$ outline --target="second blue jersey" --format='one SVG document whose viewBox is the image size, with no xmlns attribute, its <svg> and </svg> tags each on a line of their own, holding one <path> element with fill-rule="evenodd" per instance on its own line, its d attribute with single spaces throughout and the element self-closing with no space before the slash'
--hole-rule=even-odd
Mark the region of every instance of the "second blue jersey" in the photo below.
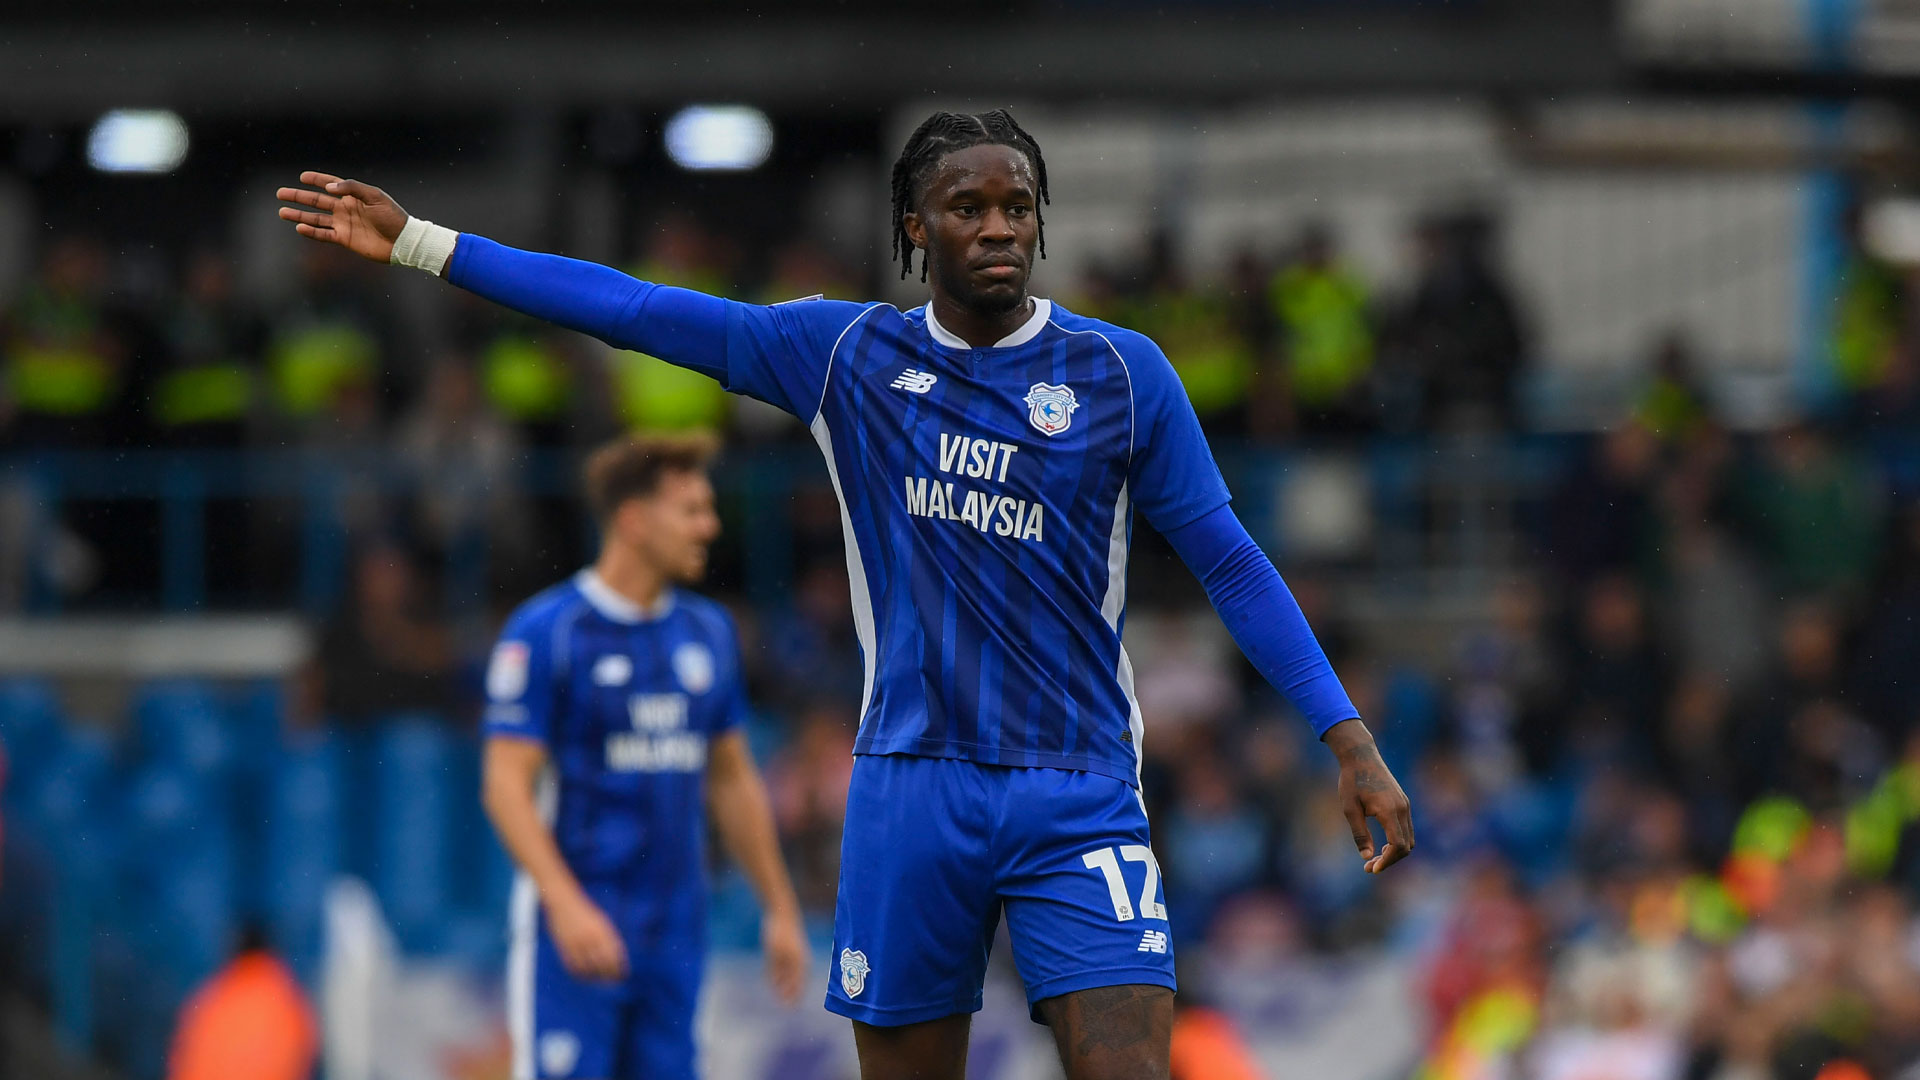
<svg viewBox="0 0 1920 1080">
<path fill-rule="evenodd" d="M 997 764 L 1082 769 L 1136 782 L 1143 729 L 1128 659 L 1121 645 L 1132 515 L 1136 506 L 1161 531 L 1181 527 L 1230 500 L 1179 380 L 1161 351 L 1145 337 L 1038 300 L 1027 324 L 994 347 L 974 348 L 940 327 L 927 310 L 816 300 L 764 307 L 728 305 L 727 387 L 772 402 L 809 422 L 842 503 L 856 629 L 867 660 L 856 753 L 905 753 Z"/>
<path fill-rule="evenodd" d="M 489 735 L 537 740 L 546 746 L 550 765 L 540 791 L 541 805 L 566 864 L 636 948 L 660 941 L 700 940 L 705 908 L 705 775 L 710 741 L 738 726 L 746 710 L 735 631 L 724 607 L 682 589 L 668 593 L 659 611 L 642 611 L 615 593 L 588 570 L 524 603 L 507 621 L 488 667 L 485 730 Z"/>
</svg>

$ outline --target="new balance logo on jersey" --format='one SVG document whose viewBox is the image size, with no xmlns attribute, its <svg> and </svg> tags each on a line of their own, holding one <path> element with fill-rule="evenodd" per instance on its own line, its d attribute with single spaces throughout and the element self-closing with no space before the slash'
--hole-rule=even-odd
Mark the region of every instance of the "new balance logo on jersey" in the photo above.
<svg viewBox="0 0 1920 1080">
<path fill-rule="evenodd" d="M 632 662 L 627 656 L 619 654 L 608 654 L 600 657 L 593 666 L 592 677 L 596 685 L 609 687 L 626 685 L 630 680 L 632 672 Z"/>
<path fill-rule="evenodd" d="M 1149 930 L 1144 933 L 1137 951 L 1147 953 L 1166 954 L 1168 947 L 1168 936 L 1166 932 L 1157 930 Z"/>
<path fill-rule="evenodd" d="M 926 394 L 938 380 L 936 375 L 909 368 L 904 370 L 890 385 L 895 389 L 902 389 L 915 394 Z"/>
</svg>

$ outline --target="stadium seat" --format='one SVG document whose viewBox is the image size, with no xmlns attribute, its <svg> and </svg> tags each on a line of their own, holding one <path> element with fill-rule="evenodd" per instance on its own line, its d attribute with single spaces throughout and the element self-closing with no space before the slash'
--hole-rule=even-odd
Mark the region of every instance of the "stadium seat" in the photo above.
<svg viewBox="0 0 1920 1080">
<path fill-rule="evenodd" d="M 39 679 L 10 679 L 0 682 L 0 747 L 4 747 L 10 770 L 17 786 L 19 778 L 42 772 L 50 756 L 56 752 L 62 737 L 63 710 L 51 685 Z"/>
<path fill-rule="evenodd" d="M 377 817 L 375 889 L 404 950 L 417 953 L 438 952 L 450 896 L 447 853 L 451 836 L 450 823 L 454 799 L 452 767 L 456 753 L 455 738 L 440 720 L 429 715 L 407 715 L 390 719 L 377 734 L 375 801 Z"/>
<path fill-rule="evenodd" d="M 214 688 L 204 682 L 183 679 L 162 681 L 146 685 L 135 699 L 134 718 L 140 752 L 144 757 L 161 759 L 204 775 L 222 772 L 232 764 L 233 748 L 225 711 Z"/>
<path fill-rule="evenodd" d="M 320 953 L 326 888 L 343 869 L 341 740 L 330 732 L 311 732 L 289 737 L 279 754 L 269 792 L 259 896 L 263 915 L 273 937 L 297 973 L 304 978 L 315 974 Z"/>
<path fill-rule="evenodd" d="M 134 928 L 150 958 L 188 984 L 210 972 L 226 949 L 233 921 L 233 839 L 218 798 L 213 797 L 208 778 L 164 760 L 148 760 L 136 774 L 127 789 L 122 888 L 116 892 L 121 904 L 107 912 L 110 919 Z"/>
</svg>

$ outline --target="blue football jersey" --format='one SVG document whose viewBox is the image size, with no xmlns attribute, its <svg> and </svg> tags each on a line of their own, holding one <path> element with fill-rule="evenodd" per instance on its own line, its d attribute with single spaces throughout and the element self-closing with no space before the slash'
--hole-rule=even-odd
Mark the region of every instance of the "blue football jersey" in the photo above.
<svg viewBox="0 0 1920 1080">
<path fill-rule="evenodd" d="M 985 763 L 1087 770 L 1137 783 L 1142 724 L 1122 635 L 1133 508 L 1164 532 L 1192 522 L 1230 500 L 1178 377 L 1159 348 L 1143 336 L 1036 299 L 1032 319 L 993 347 L 974 348 L 937 324 L 928 306 L 903 312 L 890 305 L 808 300 L 766 307 L 727 305 L 726 386 L 779 406 L 810 425 L 841 501 L 855 622 L 866 663 L 856 753 L 962 758 Z"/>
<path fill-rule="evenodd" d="M 550 764 L 540 790 L 541 807 L 567 865 L 625 934 L 638 941 L 699 933 L 705 908 L 705 774 L 710 740 L 740 725 L 746 706 L 736 632 L 729 614 L 717 603 L 683 590 L 669 591 L 655 611 L 645 611 L 616 594 L 589 569 L 523 603 L 507 621 L 487 669 L 486 734 L 538 740 L 547 747 Z"/>
</svg>

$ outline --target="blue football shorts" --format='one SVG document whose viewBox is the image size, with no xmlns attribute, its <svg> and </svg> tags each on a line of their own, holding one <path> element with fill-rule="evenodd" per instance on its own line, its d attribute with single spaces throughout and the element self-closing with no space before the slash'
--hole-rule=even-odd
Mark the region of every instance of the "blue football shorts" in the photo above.
<svg viewBox="0 0 1920 1080">
<path fill-rule="evenodd" d="M 1133 983 L 1175 987 L 1173 950 L 1146 815 L 1136 789 L 1118 779 L 1083 771 L 986 765 L 969 761 L 902 755 L 863 755 L 856 758 L 847 805 L 827 1010 L 871 1025 L 897 1026 L 980 1010 L 988 955 L 1004 909 L 1016 964 L 1032 1011 L 1041 1000 L 1080 990 Z"/>
<path fill-rule="evenodd" d="M 509 957 L 507 1005 L 513 1056 L 512 1080 L 696 1080 L 694 1020 L 704 967 L 704 939 L 669 949 L 642 950 L 631 937 L 627 940 L 629 972 L 617 982 L 581 981 L 568 972 L 547 930 L 530 882 L 522 878 L 513 897 L 513 939 Z"/>
</svg>

